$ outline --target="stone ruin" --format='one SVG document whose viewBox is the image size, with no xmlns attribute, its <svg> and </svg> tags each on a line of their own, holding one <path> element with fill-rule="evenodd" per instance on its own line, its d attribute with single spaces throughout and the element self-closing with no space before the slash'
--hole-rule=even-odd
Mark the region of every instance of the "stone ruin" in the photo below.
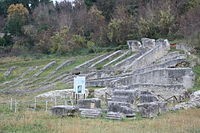
<svg viewBox="0 0 200 133">
<path fill-rule="evenodd" d="M 142 45 L 139 41 L 133 40 L 128 40 L 127 43 L 129 49 L 131 49 L 131 51 L 135 51 L 139 50 L 142 46 Z"/>
<path fill-rule="evenodd" d="M 33 66 L 27 70 L 19 77 L 11 81 L 4 82 L 0 85 L 3 89 L 0 92 L 7 94 L 19 93 L 20 94 L 33 93 L 45 91 L 55 90 L 55 83 L 63 83 L 72 85 L 74 76 L 76 74 L 84 75 L 86 78 L 86 87 L 99 87 L 102 89 L 94 89 L 94 96 L 96 99 L 84 99 L 76 102 L 79 103 L 74 106 L 70 105 L 66 106 L 57 106 L 52 108 L 52 113 L 55 114 L 69 114 L 68 110 L 72 112 L 78 112 L 80 116 L 93 118 L 103 116 L 110 119 L 122 119 L 126 117 L 135 117 L 138 112 L 140 113 L 142 117 L 153 117 L 170 109 L 168 108 L 167 103 L 172 101 L 168 100 L 173 97 L 178 101 L 182 101 L 179 99 L 184 99 L 186 91 L 193 86 L 194 80 L 194 74 L 190 66 L 190 61 L 187 60 L 189 55 L 184 52 L 177 51 L 173 52 L 170 51 L 170 45 L 167 39 L 158 39 L 158 40 L 146 38 L 142 38 L 141 41 L 133 40 L 127 40 L 128 50 L 120 50 L 103 54 L 76 66 L 70 72 L 56 73 L 60 70 L 72 64 L 76 63 L 76 59 L 60 62 L 52 61 L 46 64 L 43 64 L 37 67 Z M 61 90 L 59 91 L 55 91 L 40 95 L 37 97 L 55 97 L 59 96 L 68 98 L 72 96 L 73 90 Z M 7 70 L 3 70 L 5 78 L 12 74 L 18 66 L 13 66 Z M 187 106 L 189 104 L 193 107 L 190 103 L 194 101 L 194 99 L 183 105 L 178 105 L 174 110 Z M 52 69 L 52 72 L 42 78 L 44 72 Z M 106 103 L 106 106 L 100 105 Z M 38 83 L 40 80 L 43 82 Z"/>
<path fill-rule="evenodd" d="M 79 115 L 86 118 L 94 118 L 101 117 L 102 113 L 101 106 L 101 100 L 96 98 L 93 98 L 89 99 L 81 99 L 77 101 L 77 105 L 76 106 L 64 105 L 66 106 L 62 105 L 58 106 L 53 106 L 51 109 L 52 114 L 62 116 L 75 116 Z"/>
<path fill-rule="evenodd" d="M 62 116 L 75 116 L 76 114 L 79 110 L 80 109 L 74 106 L 65 106 L 61 105 L 59 106 L 55 106 L 51 108 L 51 110 L 52 114 Z"/>
<path fill-rule="evenodd" d="M 142 117 L 146 118 L 150 118 L 155 117 L 170 110 L 177 110 L 189 104 L 191 105 L 188 107 L 194 107 L 195 105 L 199 106 L 199 99 L 195 101 L 198 104 L 192 105 L 190 100 L 189 102 L 178 105 L 173 108 L 168 108 L 168 102 L 181 101 L 180 99 L 184 99 L 186 90 L 193 86 L 194 80 L 194 74 L 192 70 L 189 66 L 184 64 L 190 64 L 187 60 L 187 55 L 184 54 L 177 51 L 173 52 L 169 52 L 170 46 L 168 40 L 164 39 L 160 39 L 158 40 L 146 38 L 142 38 L 141 41 L 132 40 L 126 41 L 130 51 L 137 52 L 132 55 L 122 60 L 118 61 L 118 60 L 129 52 L 117 51 L 108 55 L 100 56 L 84 63 L 78 67 L 83 67 L 92 68 L 98 64 L 109 59 L 110 62 L 107 62 L 104 66 L 103 70 L 95 71 L 87 75 L 87 80 L 86 87 L 94 86 L 102 87 L 102 89 L 98 89 L 94 91 L 96 99 L 87 99 L 79 100 L 77 106 L 82 117 L 93 118 L 100 117 L 104 113 L 106 118 L 111 119 L 120 120 L 126 118 L 133 118 L 139 113 Z M 107 109 L 102 109 L 101 106 L 102 100 L 106 100 L 107 102 Z M 117 54 L 120 56 L 111 58 L 113 56 Z M 114 62 L 117 62 L 113 66 L 109 66 Z M 105 94 L 108 94 L 112 97 L 108 98 Z"/>
</svg>

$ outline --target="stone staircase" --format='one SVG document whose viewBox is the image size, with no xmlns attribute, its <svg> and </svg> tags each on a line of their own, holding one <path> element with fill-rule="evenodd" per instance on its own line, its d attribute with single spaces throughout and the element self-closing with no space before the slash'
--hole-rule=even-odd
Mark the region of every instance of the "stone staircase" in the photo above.
<svg viewBox="0 0 200 133">
<path fill-rule="evenodd" d="M 108 111 L 109 111 L 106 118 L 111 119 L 121 119 L 125 117 L 133 117 L 135 116 L 135 112 L 133 106 L 134 108 L 133 104 L 135 99 L 136 99 L 137 91 L 133 90 L 115 90 L 114 89 L 113 94 L 111 101 L 108 102 Z M 122 114 L 124 115 L 121 115 Z"/>
<path fill-rule="evenodd" d="M 107 61 L 113 60 L 112 59 L 117 57 L 118 56 L 123 53 L 122 50 L 117 50 L 119 51 L 116 51 L 112 53 L 104 58 L 100 60 L 99 60 L 90 66 L 88 67 L 90 68 L 94 67 Z"/>
<path fill-rule="evenodd" d="M 130 53 L 132 52 L 129 50 L 127 51 L 126 51 L 116 58 L 112 60 L 103 66 L 103 67 L 107 67 L 114 63 L 118 62 L 119 60 L 126 56 Z"/>
</svg>

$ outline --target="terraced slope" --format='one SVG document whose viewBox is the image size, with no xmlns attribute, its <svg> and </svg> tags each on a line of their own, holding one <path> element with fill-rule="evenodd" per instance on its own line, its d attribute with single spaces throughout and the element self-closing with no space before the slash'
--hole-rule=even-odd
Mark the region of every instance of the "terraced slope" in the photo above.
<svg viewBox="0 0 200 133">
<path fill-rule="evenodd" d="M 69 57 L 60 57 L 45 59 L 40 59 L 24 58 L 26 59 L 20 58 L 16 58 L 12 59 L 13 61 L 8 60 L 8 61 L 2 59 L 0 65 L 1 70 L 0 73 L 0 92 L 3 93 L 20 93 L 37 92 L 49 90 L 54 89 L 63 89 L 69 87 L 66 82 L 65 83 L 67 77 L 71 76 L 73 74 L 70 74 L 75 67 L 97 56 L 93 54 L 85 56 Z M 15 69 L 11 70 L 12 67 L 15 67 Z M 9 72 L 9 75 L 5 75 L 5 74 Z"/>
<path fill-rule="evenodd" d="M 184 77 L 192 74 L 192 70 L 188 68 L 187 55 L 177 52 L 169 52 L 169 43 L 165 40 L 162 41 L 158 41 L 156 46 L 150 49 L 142 49 L 137 52 L 132 52 L 128 50 L 121 50 L 115 51 L 108 53 L 97 54 L 93 54 L 85 56 L 67 57 L 40 59 L 24 58 L 26 59 L 18 58 L 12 59 L 12 61 L 4 59 L 0 61 L 0 93 L 13 94 L 29 94 L 40 93 L 45 91 L 72 88 L 73 78 L 77 75 L 82 75 L 86 76 L 87 82 L 87 87 L 95 86 L 106 87 L 111 87 L 115 88 L 121 86 L 127 86 L 130 90 L 132 85 L 132 89 L 139 88 L 140 89 L 146 89 L 159 88 L 156 90 L 162 90 L 162 89 L 167 91 L 171 90 L 182 89 L 181 93 L 186 89 L 184 85 L 185 80 Z M 192 79 L 188 79 L 189 81 Z M 169 86 L 171 87 L 169 90 Z M 179 71 L 181 74 L 180 76 Z"/>
<path fill-rule="evenodd" d="M 13 61 L 7 60 L 5 59 L 0 62 L 0 69 L 1 67 L 0 76 L 0 93 L 9 94 L 17 94 L 24 95 L 22 94 L 40 93 L 44 91 L 72 88 L 72 83 L 73 79 L 76 74 L 82 74 L 86 76 L 88 80 L 94 78 L 98 78 L 98 73 L 101 73 L 101 70 L 96 70 L 96 65 L 104 65 L 109 62 L 121 60 L 126 54 L 126 58 L 132 54 L 128 51 L 119 51 L 115 51 L 110 53 L 94 54 L 89 55 L 85 56 L 67 57 L 57 57 L 45 59 L 45 58 L 38 59 L 28 58 L 18 58 L 12 59 Z M 127 56 L 127 52 L 129 55 Z M 111 66 L 111 64 L 108 65 Z"/>
</svg>

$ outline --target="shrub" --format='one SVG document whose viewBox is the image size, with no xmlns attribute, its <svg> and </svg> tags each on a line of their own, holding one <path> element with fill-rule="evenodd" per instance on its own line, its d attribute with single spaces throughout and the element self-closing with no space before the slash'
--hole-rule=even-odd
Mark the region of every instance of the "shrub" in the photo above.
<svg viewBox="0 0 200 133">
<path fill-rule="evenodd" d="M 21 35 L 22 33 L 22 26 L 26 24 L 28 19 L 28 15 L 29 13 L 27 9 L 21 4 L 14 4 L 10 5 L 7 12 L 8 12 L 8 18 L 6 26 L 6 30 L 12 34 L 17 35 Z"/>
</svg>

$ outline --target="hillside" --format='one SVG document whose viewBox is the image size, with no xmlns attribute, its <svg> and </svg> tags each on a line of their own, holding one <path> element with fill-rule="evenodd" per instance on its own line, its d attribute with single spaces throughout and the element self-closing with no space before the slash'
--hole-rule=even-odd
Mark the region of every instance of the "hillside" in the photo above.
<svg viewBox="0 0 200 133">
<path fill-rule="evenodd" d="M 67 1 L 54 3 L 50 0 L 43 0 L 39 1 L 29 0 L 21 0 L 17 1 L 13 0 L 0 0 L 0 56 L 19 55 L 34 53 L 65 55 L 65 54 L 78 52 L 84 49 L 88 52 L 98 52 L 100 48 L 110 47 L 114 48 L 121 47 L 126 44 L 126 41 L 132 39 L 140 39 L 144 37 L 159 39 L 160 38 L 167 38 L 172 41 L 175 40 L 185 40 L 184 42 L 189 44 L 199 53 L 200 27 L 199 21 L 200 19 L 200 0 L 177 0 L 175 1 L 171 0 L 167 2 L 164 0 L 108 0 L 74 0 L 73 2 Z"/>
</svg>

